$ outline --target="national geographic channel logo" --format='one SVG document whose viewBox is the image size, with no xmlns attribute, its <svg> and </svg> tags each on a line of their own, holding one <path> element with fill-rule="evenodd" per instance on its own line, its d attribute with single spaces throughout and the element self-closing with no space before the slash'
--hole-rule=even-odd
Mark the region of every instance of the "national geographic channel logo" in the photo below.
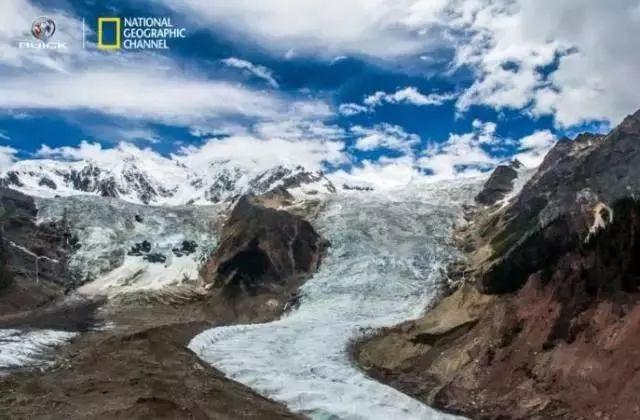
<svg viewBox="0 0 640 420">
<path fill-rule="evenodd" d="M 99 17 L 97 34 L 98 40 L 97 47 L 102 50 L 111 51 L 123 49 L 128 50 L 140 50 L 144 49 L 165 50 L 169 49 L 168 41 L 174 39 L 182 39 L 186 38 L 186 29 L 183 27 L 175 27 L 172 23 L 170 17 Z"/>
<path fill-rule="evenodd" d="M 55 22 L 52 18 L 45 16 L 41 16 L 34 19 L 31 26 L 30 33 L 37 41 L 29 40 L 23 40 L 18 43 L 18 47 L 22 49 L 66 49 L 67 47 L 66 43 L 60 42 L 50 42 L 49 40 L 52 38 L 56 31 L 56 26 Z"/>
</svg>

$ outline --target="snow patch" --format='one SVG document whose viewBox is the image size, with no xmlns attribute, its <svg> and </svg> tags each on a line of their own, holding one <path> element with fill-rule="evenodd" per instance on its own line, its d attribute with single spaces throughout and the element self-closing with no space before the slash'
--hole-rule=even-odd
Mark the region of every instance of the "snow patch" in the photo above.
<svg viewBox="0 0 640 420">
<path fill-rule="evenodd" d="M 0 369 L 11 369 L 31 365 L 40 365 L 48 363 L 42 356 L 47 351 L 64 344 L 76 336 L 78 334 L 73 332 L 50 330 L 32 330 L 0 329 Z"/>
</svg>

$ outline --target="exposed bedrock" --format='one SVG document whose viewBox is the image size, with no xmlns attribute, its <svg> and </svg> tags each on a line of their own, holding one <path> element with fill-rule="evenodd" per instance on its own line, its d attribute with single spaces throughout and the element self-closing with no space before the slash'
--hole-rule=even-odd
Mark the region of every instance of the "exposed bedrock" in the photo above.
<svg viewBox="0 0 640 420">
<path fill-rule="evenodd" d="M 266 293 L 285 296 L 292 292 L 306 279 L 316 271 L 330 243 L 317 233 L 309 222 L 286 211 L 269 208 L 259 204 L 252 197 L 244 196 L 238 201 L 223 228 L 219 245 L 201 270 L 201 278 L 210 287 L 220 289 L 224 295 L 234 298 L 257 295 Z"/>
<path fill-rule="evenodd" d="M 519 161 L 515 160 L 507 165 L 500 165 L 493 171 L 480 193 L 476 196 L 476 200 L 479 204 L 488 205 L 492 205 L 503 199 L 513 190 L 514 182 L 518 175 L 517 169 L 521 168 L 522 165 Z"/>
<path fill-rule="evenodd" d="M 636 113 L 607 135 L 580 135 L 575 140 L 562 139 L 549 153 L 536 173 L 509 205 L 499 210 L 479 211 L 474 220 L 460 235 L 469 253 L 469 264 L 473 279 L 442 301 L 422 318 L 385 331 L 355 347 L 355 357 L 370 374 L 434 406 L 474 418 L 572 419 L 585 418 L 629 419 L 640 418 L 640 208 L 640 113 Z"/>
<path fill-rule="evenodd" d="M 0 315 L 19 310 L 27 310 L 42 305 L 59 296 L 75 285 L 73 277 L 68 269 L 68 257 L 77 247 L 77 240 L 70 232 L 65 220 L 54 223 L 46 223 L 36 224 L 37 209 L 32 198 L 16 191 L 6 188 L 0 188 Z"/>
</svg>

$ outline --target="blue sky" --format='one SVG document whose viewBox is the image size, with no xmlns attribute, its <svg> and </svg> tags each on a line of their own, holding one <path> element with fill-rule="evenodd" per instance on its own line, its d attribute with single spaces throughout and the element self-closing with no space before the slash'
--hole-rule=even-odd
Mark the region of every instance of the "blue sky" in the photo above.
<svg viewBox="0 0 640 420">
<path fill-rule="evenodd" d="M 0 170 L 15 160 L 40 157 L 87 158 L 82 152 L 70 153 L 68 149 L 86 143 L 100 143 L 105 150 L 124 142 L 165 155 L 204 152 L 216 154 L 216 158 L 271 155 L 275 163 L 296 163 L 353 177 L 397 177 L 400 183 L 417 176 L 450 177 L 487 171 L 499 162 L 514 157 L 535 166 L 557 138 L 584 130 L 604 131 L 637 108 L 638 88 L 624 83 L 625 77 L 636 74 L 639 59 L 623 54 L 635 45 L 640 9 L 637 1 L 626 1 L 613 11 L 596 1 L 558 0 L 543 7 L 532 1 L 436 0 L 266 1 L 78 1 L 7 0 L 0 7 L 3 29 L 0 39 Z M 170 17 L 174 26 L 186 28 L 187 38 L 168 40 L 170 50 L 100 51 L 95 47 L 98 16 L 143 16 Z M 19 49 L 20 40 L 34 40 L 28 32 L 35 16 L 50 16 L 58 28 L 50 41 L 66 42 L 65 50 Z M 598 35 L 616 27 L 617 40 L 598 40 Z M 82 19 L 88 32 L 82 49 Z M 617 66 L 606 66 L 615 57 Z"/>
</svg>

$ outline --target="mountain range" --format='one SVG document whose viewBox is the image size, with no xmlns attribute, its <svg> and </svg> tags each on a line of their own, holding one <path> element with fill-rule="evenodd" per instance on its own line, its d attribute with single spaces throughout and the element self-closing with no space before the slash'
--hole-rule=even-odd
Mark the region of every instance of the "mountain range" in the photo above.
<svg viewBox="0 0 640 420">
<path fill-rule="evenodd" d="M 277 166 L 267 169 L 241 167 L 230 162 L 213 161 L 198 169 L 191 168 L 181 161 L 132 155 L 112 161 L 35 159 L 19 161 L 0 175 L 0 185 L 11 188 L 32 196 L 45 197 L 88 195 L 115 198 L 138 204 L 162 205 L 213 204 L 236 199 L 246 193 L 259 194 L 278 188 L 286 188 L 293 194 L 312 194 L 335 192 L 335 186 L 319 171 L 309 171 L 300 166 L 291 167 Z"/>
</svg>

